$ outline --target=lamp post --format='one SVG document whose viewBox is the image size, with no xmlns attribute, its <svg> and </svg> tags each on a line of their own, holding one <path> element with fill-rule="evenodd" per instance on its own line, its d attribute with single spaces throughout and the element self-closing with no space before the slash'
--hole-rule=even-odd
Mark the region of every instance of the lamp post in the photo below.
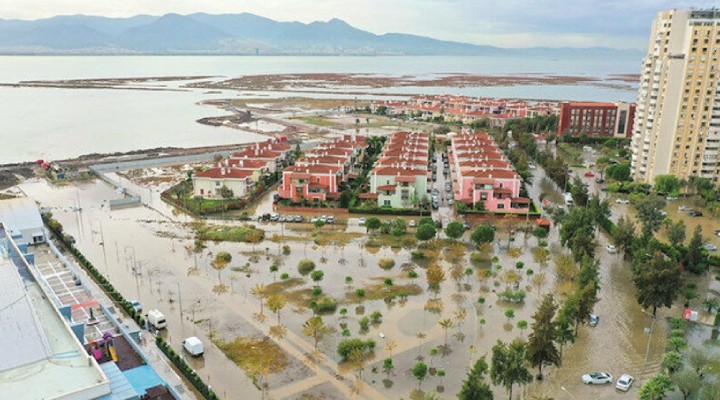
<svg viewBox="0 0 720 400">
<path fill-rule="evenodd" d="M 652 320 L 648 333 L 649 334 L 645 353 L 644 362 L 643 372 L 645 372 L 647 368 L 648 359 L 649 355 L 649 351 L 652 337 L 653 330 L 656 319 L 655 315 L 651 314 L 644 310 L 641 310 L 642 313 L 648 315 Z"/>
<path fill-rule="evenodd" d="M 574 395 L 563 386 L 559 387 L 571 397 L 571 398 L 576 399 L 578 398 Z"/>
</svg>

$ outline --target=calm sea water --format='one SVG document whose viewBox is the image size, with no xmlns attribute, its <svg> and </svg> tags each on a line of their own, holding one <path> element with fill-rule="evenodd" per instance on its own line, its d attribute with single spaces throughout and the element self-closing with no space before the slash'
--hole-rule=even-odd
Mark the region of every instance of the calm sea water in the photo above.
<svg viewBox="0 0 720 400">
<path fill-rule="evenodd" d="M 196 105 L 198 101 L 210 98 L 255 95 L 259 93 L 224 93 L 220 95 L 205 95 L 202 90 L 187 92 L 161 92 L 126 90 L 51 89 L 41 88 L 0 88 L 0 164 L 33 160 L 40 158 L 54 159 L 72 157 L 88 153 L 124 151 L 162 146 L 184 147 L 217 144 L 240 143 L 257 140 L 259 136 L 230 129 L 208 127 L 195 123 L 196 118 L 219 114 L 217 110 Z M 491 57 L 310 57 L 164 56 L 160 57 L 144 56 L 0 56 L 0 82 L 7 83 L 35 80 L 212 75 L 218 79 L 243 75 L 287 73 L 368 73 L 392 75 L 426 75 L 450 73 L 491 74 L 542 74 L 590 76 L 604 78 L 613 74 L 638 73 L 640 60 L 633 58 L 610 59 L 597 57 L 580 59 Z M 538 86 L 523 86 L 479 88 L 436 87 L 432 88 L 406 87 L 369 91 L 379 93 L 435 94 L 450 93 L 478 96 L 610 101 L 620 100 L 633 101 L 637 95 L 634 90 L 593 87 L 589 85 L 566 85 Z M 339 97 L 339 95 L 315 94 L 312 97 Z M 273 92 L 270 96 L 283 96 L 289 93 Z"/>
</svg>

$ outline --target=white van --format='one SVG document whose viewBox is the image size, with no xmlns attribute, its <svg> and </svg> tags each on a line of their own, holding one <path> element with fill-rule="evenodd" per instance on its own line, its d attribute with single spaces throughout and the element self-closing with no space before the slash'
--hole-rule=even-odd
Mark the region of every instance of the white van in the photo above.
<svg viewBox="0 0 720 400">
<path fill-rule="evenodd" d="M 572 206 L 574 203 L 572 196 L 570 193 L 564 193 L 564 197 L 565 205 L 568 206 Z"/>
<path fill-rule="evenodd" d="M 202 342 L 199 338 L 195 337 L 187 337 L 183 342 L 183 347 L 188 353 L 194 357 L 198 357 L 204 354 L 204 347 Z"/>
<path fill-rule="evenodd" d="M 158 309 L 153 309 L 148 312 L 147 317 L 147 321 L 156 329 L 162 329 L 166 328 L 167 324 L 165 317 Z"/>
</svg>

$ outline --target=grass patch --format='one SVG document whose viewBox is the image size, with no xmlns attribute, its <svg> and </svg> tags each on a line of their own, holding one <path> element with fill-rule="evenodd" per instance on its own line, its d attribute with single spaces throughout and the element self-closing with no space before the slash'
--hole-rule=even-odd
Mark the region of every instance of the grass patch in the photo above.
<svg viewBox="0 0 720 400">
<path fill-rule="evenodd" d="M 319 116 L 305 116 L 303 117 L 298 117 L 293 119 L 300 120 L 308 124 L 324 127 L 336 127 L 341 124 L 331 121 Z"/>
<path fill-rule="evenodd" d="M 423 290 L 418 285 L 412 284 L 406 284 L 402 285 L 394 284 L 390 287 L 384 283 L 386 277 L 376 277 L 371 279 L 380 282 L 376 283 L 371 283 L 361 288 L 365 290 L 365 296 L 363 300 L 380 300 L 393 299 L 397 297 L 410 296 L 414 296 L 423 293 Z M 346 299 L 353 302 L 358 300 L 355 294 L 355 290 L 345 293 Z"/>
<path fill-rule="evenodd" d="M 331 245 L 346 245 L 351 241 L 365 236 L 364 234 L 360 233 L 337 232 L 321 231 L 316 235 L 314 240 L 315 244 L 322 246 Z"/>
<path fill-rule="evenodd" d="M 248 375 L 254 380 L 264 374 L 269 374 L 282 372 L 289 364 L 286 354 L 274 343 L 267 337 L 261 339 L 253 338 L 238 337 L 233 341 L 227 342 L 217 339 L 212 340 L 215 345 L 231 360 L 237 365 L 244 369 Z"/>
<path fill-rule="evenodd" d="M 284 294 L 287 290 L 297 286 L 302 286 L 305 282 L 305 280 L 298 277 L 297 277 L 275 282 L 268 285 L 266 287 L 268 297 L 274 295 L 280 294 Z"/>
<path fill-rule="evenodd" d="M 376 247 L 405 248 L 412 248 L 417 244 L 417 240 L 410 234 L 406 234 L 399 236 L 395 236 L 388 234 L 382 234 L 378 235 L 375 235 L 365 243 L 367 247 Z"/>
<path fill-rule="evenodd" d="M 250 226 L 208 226 L 201 226 L 196 229 L 196 237 L 201 240 L 222 241 L 256 243 L 260 243 L 264 238 L 264 231 Z"/>
<path fill-rule="evenodd" d="M 443 254 L 444 258 L 448 263 L 453 264 L 460 264 L 462 261 L 466 253 L 466 248 L 464 244 L 460 242 L 455 242 L 453 243 L 449 243 L 445 248 Z"/>
</svg>

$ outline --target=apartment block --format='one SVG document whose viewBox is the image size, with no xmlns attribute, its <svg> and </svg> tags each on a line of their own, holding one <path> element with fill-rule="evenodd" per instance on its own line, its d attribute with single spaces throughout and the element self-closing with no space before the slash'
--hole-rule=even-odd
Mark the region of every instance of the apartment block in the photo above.
<svg viewBox="0 0 720 400">
<path fill-rule="evenodd" d="M 557 136 L 568 134 L 574 136 L 585 134 L 591 137 L 605 137 L 628 138 L 632 137 L 632 130 L 636 105 L 622 102 L 614 103 L 588 102 L 561 102 L 560 107 Z"/>
<path fill-rule="evenodd" d="M 527 212 L 531 203 L 529 199 L 520 197 L 522 182 L 520 177 L 491 137 L 485 133 L 449 133 L 451 145 L 448 151 L 449 160 L 455 180 L 453 189 L 455 193 L 456 201 L 462 202 L 473 208 L 478 203 L 482 203 L 485 210 L 492 212 Z"/>
<path fill-rule="evenodd" d="M 421 203 L 429 201 L 428 191 L 429 135 L 421 133 L 396 132 L 389 137 L 370 174 L 370 192 L 361 198 L 376 199 L 379 207 L 406 208 L 412 208 Z"/>
<path fill-rule="evenodd" d="M 342 186 L 356 178 L 359 170 L 359 165 L 365 157 L 367 142 L 364 136 L 346 135 L 322 143 L 306 153 L 305 156 L 295 161 L 295 165 L 285 169 L 283 173 L 281 185 L 278 191 L 278 196 L 283 199 L 289 199 L 296 202 L 303 200 L 318 202 L 339 198 Z"/>
<path fill-rule="evenodd" d="M 720 10 L 670 10 L 660 12 L 653 23 L 647 54 L 643 62 L 632 140 L 632 174 L 637 181 L 652 183 L 655 177 L 662 174 L 671 174 L 686 179 L 692 176 L 709 178 L 717 182 L 720 172 L 719 154 L 720 144 L 720 88 L 718 84 L 720 40 Z"/>
</svg>

